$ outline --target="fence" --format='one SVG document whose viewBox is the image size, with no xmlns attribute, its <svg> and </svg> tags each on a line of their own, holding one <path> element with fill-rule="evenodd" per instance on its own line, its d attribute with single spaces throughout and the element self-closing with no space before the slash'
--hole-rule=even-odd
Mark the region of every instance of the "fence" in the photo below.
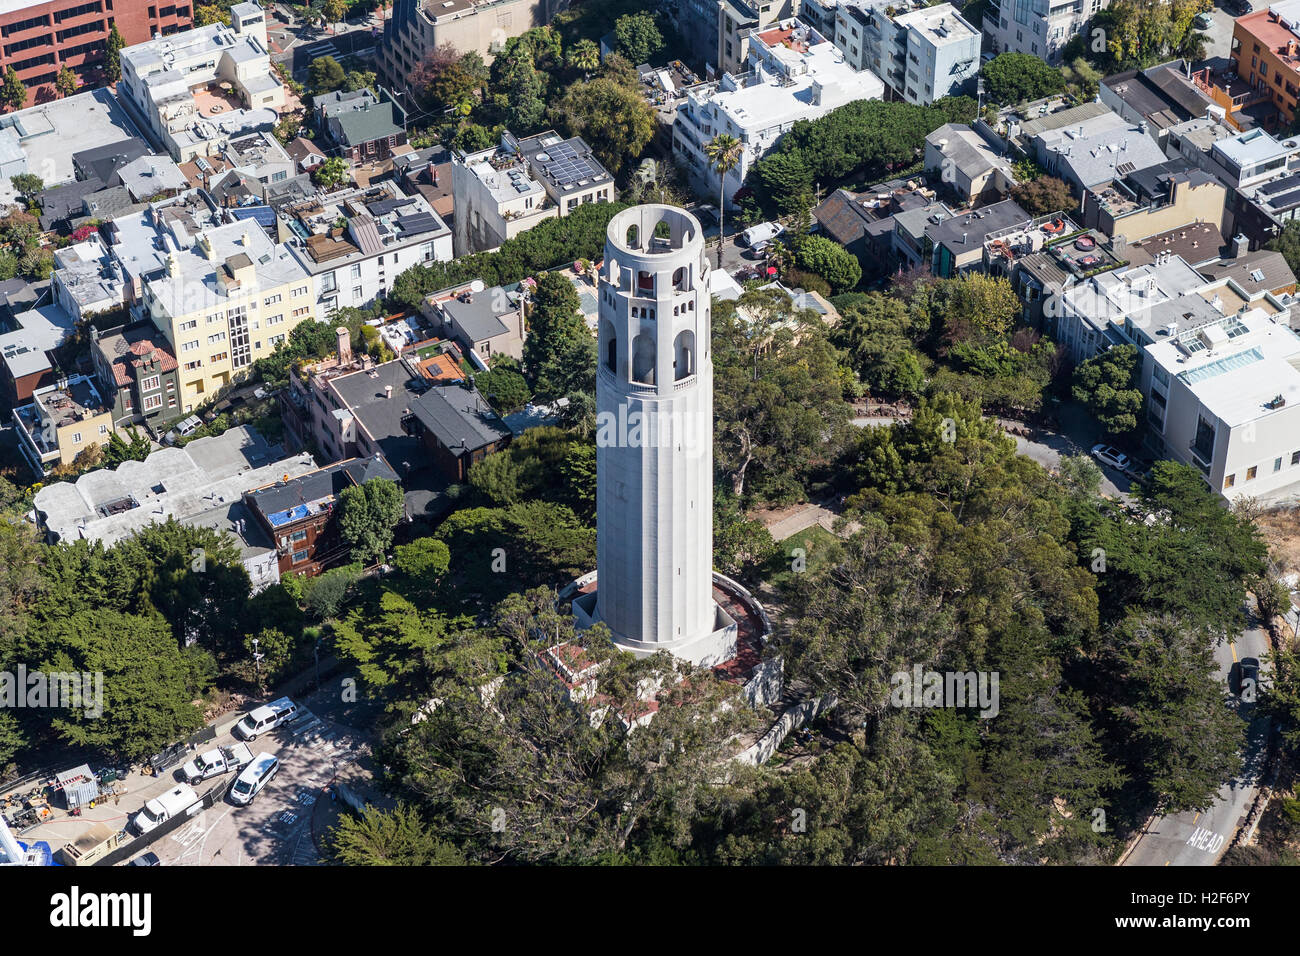
<svg viewBox="0 0 1300 956">
<path fill-rule="evenodd" d="M 121 845 L 96 862 L 94 866 L 110 866 L 117 865 L 140 853 L 159 840 L 192 820 L 198 813 L 210 808 L 223 799 L 234 779 L 234 775 L 228 775 L 204 795 L 200 800 L 185 813 L 172 818 L 145 834 L 127 843 Z"/>
</svg>

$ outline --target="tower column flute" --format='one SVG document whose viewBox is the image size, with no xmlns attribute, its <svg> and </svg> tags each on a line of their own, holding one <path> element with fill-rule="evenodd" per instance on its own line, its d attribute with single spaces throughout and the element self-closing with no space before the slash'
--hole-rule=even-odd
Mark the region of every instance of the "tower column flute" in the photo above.
<svg viewBox="0 0 1300 956">
<path fill-rule="evenodd" d="M 664 205 L 644 205 L 618 213 L 609 224 L 599 292 L 599 369 L 597 377 L 597 553 L 599 577 L 593 618 L 607 624 L 618 644 L 640 655 L 665 650 L 698 664 L 715 664 L 735 652 L 734 628 L 727 629 L 712 598 L 712 372 L 710 349 L 710 302 L 702 230 L 697 220 L 684 210 Z"/>
</svg>

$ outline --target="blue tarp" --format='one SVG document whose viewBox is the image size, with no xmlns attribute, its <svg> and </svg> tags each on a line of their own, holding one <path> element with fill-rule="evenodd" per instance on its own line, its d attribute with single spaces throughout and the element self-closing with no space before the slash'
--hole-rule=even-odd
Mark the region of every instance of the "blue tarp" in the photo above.
<svg viewBox="0 0 1300 956">
<path fill-rule="evenodd" d="M 268 519 L 272 527 L 278 527 L 307 517 L 309 513 L 306 505 L 298 505 L 291 509 L 284 511 L 273 513 Z"/>
</svg>

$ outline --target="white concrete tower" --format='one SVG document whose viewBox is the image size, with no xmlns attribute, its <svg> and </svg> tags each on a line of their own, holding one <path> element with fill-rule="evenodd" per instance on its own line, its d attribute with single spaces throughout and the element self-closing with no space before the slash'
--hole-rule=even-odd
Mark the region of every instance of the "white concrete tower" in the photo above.
<svg viewBox="0 0 1300 956">
<path fill-rule="evenodd" d="M 710 351 L 710 299 L 701 225 L 689 212 L 667 205 L 641 205 L 613 216 L 607 231 L 604 267 L 599 285 L 599 362 L 597 378 L 597 588 L 593 619 L 606 623 L 618 644 L 639 655 L 665 650 L 694 663 L 711 667 L 735 653 L 735 632 L 712 598 L 712 367 Z"/>
</svg>

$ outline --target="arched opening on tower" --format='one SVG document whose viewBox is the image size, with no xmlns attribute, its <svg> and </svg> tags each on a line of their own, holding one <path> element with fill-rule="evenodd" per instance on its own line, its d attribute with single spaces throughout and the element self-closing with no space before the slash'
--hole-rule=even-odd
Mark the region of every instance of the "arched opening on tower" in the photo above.
<svg viewBox="0 0 1300 956">
<path fill-rule="evenodd" d="M 682 292 L 687 291 L 687 278 L 688 270 L 684 265 L 674 271 L 672 279 L 674 289 Z"/>
<path fill-rule="evenodd" d="M 605 366 L 612 373 L 617 373 L 617 335 L 612 324 L 604 321 L 602 329 L 602 337 L 605 342 Z"/>
<path fill-rule="evenodd" d="M 676 336 L 674 348 L 675 354 L 674 368 L 675 372 L 675 380 L 680 380 L 689 376 L 695 374 L 695 339 L 694 332 L 690 330 L 683 330 Z"/>
<path fill-rule="evenodd" d="M 652 336 L 644 332 L 637 335 L 633 343 L 632 364 L 632 380 L 640 384 L 652 385 L 656 384 L 655 374 L 656 352 L 656 343 Z"/>
<path fill-rule="evenodd" d="M 639 295 L 655 296 L 655 278 L 654 274 L 648 271 L 642 270 L 637 273 L 637 291 Z"/>
<path fill-rule="evenodd" d="M 634 224 L 628 227 L 625 237 L 627 247 L 631 249 L 635 249 L 639 247 L 639 227 Z"/>
</svg>

